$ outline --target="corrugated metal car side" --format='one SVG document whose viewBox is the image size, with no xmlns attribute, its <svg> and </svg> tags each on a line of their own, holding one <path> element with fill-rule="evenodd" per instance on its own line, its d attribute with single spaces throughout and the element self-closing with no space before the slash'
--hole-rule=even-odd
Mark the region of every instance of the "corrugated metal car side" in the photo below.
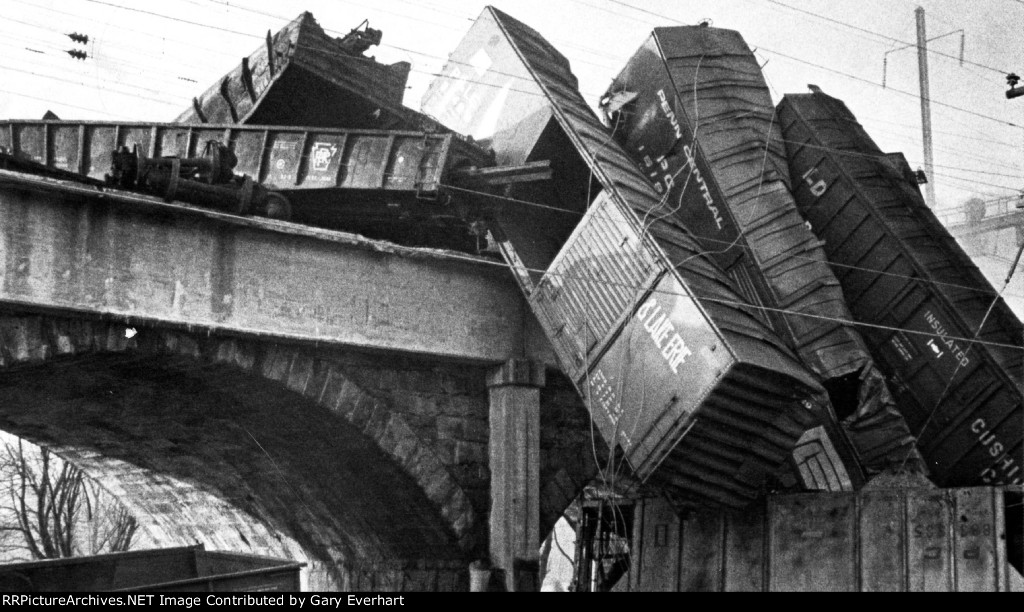
<svg viewBox="0 0 1024 612">
<path fill-rule="evenodd" d="M 648 456 L 636 458 L 632 466 L 644 476 L 650 474 L 665 487 L 686 500 L 736 507 L 748 504 L 761 492 L 767 475 L 779 469 L 807 424 L 800 422 L 810 414 L 807 406 L 811 400 L 819 401 L 825 393 L 776 336 L 757 319 L 754 309 L 736 294 L 728 279 L 677 221 L 661 216 L 664 204 L 628 157 L 610 138 L 579 94 L 567 62 L 535 32 L 499 11 L 487 9 L 551 103 L 553 115 L 616 205 L 631 211 L 640 232 L 654 245 L 679 287 L 695 296 L 704 317 L 711 320 L 726 349 L 739 363 L 722 373 L 692 418 L 655 418 L 647 434 L 656 442 Z M 617 340 L 604 341 L 604 360 L 623 347 L 629 326 Z M 586 380 L 576 382 L 586 397 Z M 661 277 L 665 287 L 677 286 Z M 688 389 L 664 392 L 687 393 Z"/>
<path fill-rule="evenodd" d="M 818 417 L 849 471 L 859 471 L 861 460 L 871 472 L 879 472 L 911 455 L 914 468 L 923 467 L 906 425 L 885 394 L 864 393 L 849 380 L 874 380 L 875 365 L 863 340 L 850 323 L 852 316 L 818 239 L 809 231 L 790 193 L 785 148 L 769 92 L 757 60 L 738 31 L 703 26 L 656 28 L 613 82 L 603 100 L 616 137 L 651 182 L 673 202 L 671 214 L 691 228 L 702 245 L 730 275 L 750 302 L 766 306 L 764 317 L 834 395 L 848 417 L 846 432 L 859 453 L 846 452 L 844 434 L 828 409 Z"/>
<path fill-rule="evenodd" d="M 898 405 L 912 427 L 937 482 L 945 485 L 1014 484 L 1022 482 L 1022 452 L 1021 323 L 923 202 L 918 189 L 894 169 L 842 102 L 822 94 L 786 95 L 778 110 L 787 144 L 798 205 L 825 244 L 855 317 L 865 324 L 863 336 L 892 379 Z"/>
</svg>

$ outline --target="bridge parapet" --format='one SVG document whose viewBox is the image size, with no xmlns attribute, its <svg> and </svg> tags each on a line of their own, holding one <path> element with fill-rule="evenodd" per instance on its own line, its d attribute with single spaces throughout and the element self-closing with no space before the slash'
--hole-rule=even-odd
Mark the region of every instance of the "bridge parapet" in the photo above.
<svg viewBox="0 0 1024 612">
<path fill-rule="evenodd" d="M 0 302 L 22 309 L 72 311 L 229 334 L 413 354 L 484 364 L 499 364 L 510 358 L 529 357 L 555 367 L 555 360 L 503 263 L 453 252 L 402 247 L 349 234 L 265 219 L 245 218 L 164 202 L 148 196 L 110 191 L 0 170 Z"/>
</svg>

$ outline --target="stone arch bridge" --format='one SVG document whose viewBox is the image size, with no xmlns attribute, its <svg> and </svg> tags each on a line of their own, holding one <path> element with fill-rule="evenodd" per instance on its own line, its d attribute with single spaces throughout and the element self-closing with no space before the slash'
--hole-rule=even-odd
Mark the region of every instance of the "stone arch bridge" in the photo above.
<svg viewBox="0 0 1024 612">
<path fill-rule="evenodd" d="M 351 235 L 269 220 L 239 217 L 0 170 L 0 430 L 49 447 L 97 479 L 137 516 L 150 541 L 167 546 L 188 544 L 304 560 L 310 589 L 466 589 L 466 564 L 482 556 L 517 557 L 516 548 L 534 549 L 595 469 L 595 452 L 585 409 L 554 363 L 551 352 L 506 269 L 497 263 L 456 253 L 404 248 Z"/>
</svg>

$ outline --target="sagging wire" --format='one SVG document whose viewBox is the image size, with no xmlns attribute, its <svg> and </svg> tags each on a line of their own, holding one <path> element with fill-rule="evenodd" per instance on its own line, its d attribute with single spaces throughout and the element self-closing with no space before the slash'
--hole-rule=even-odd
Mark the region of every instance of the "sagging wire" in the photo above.
<svg viewBox="0 0 1024 612">
<path fill-rule="evenodd" d="M 96 0 L 86 0 L 90 2 L 147 14 L 158 17 L 226 32 L 251 37 L 261 38 L 259 36 L 202 23 L 173 17 L 157 13 Z M 942 106 L 947 106 L 956 110 L 988 119 L 1015 127 L 1022 127 L 1009 122 L 952 105 L 933 100 L 933 103 Z M 836 70 L 808 62 L 804 62 L 856 80 L 864 81 L 877 86 L 877 83 Z M 804 61 L 769 49 L 764 50 L 793 60 Z M 901 90 L 889 89 L 897 92 L 917 97 L 917 94 L 912 94 Z M 428 54 L 416 52 L 427 57 L 435 57 Z M 396 49 L 408 51 L 410 50 L 395 47 Z M 682 25 L 682 21 L 672 20 Z M 625 6 L 631 5 L 621 3 Z M 639 10 L 637 7 L 630 7 Z M 442 60 L 446 58 L 436 58 Z"/>
<path fill-rule="evenodd" d="M 720 250 L 704 250 L 689 257 L 674 266 L 678 269 L 693 258 L 723 253 L 735 247 L 745 235 L 745 230 L 758 216 L 758 212 L 763 203 L 761 197 L 765 179 L 765 173 L 777 112 L 773 106 L 767 129 L 758 180 L 758 189 L 754 199 L 754 205 L 750 208 L 746 221 L 737 227 L 737 237 Z M 698 147 L 697 140 L 698 131 L 700 124 L 700 101 L 697 91 L 700 80 L 700 69 L 706 54 L 701 54 L 694 71 L 692 97 L 693 95 L 694 122 L 691 138 L 694 148 Z M 680 171 L 689 168 L 687 179 L 680 191 L 679 204 L 671 213 L 673 213 L 680 208 L 690 179 L 697 170 L 695 163 L 697 154 L 696 150 L 693 157 L 680 167 Z M 760 300 L 755 300 L 753 296 L 747 296 L 750 300 L 753 308 L 761 310 L 767 322 L 766 310 Z M 754 255 L 753 245 L 744 244 L 744 248 Z M 687 426 L 687 432 L 697 424 L 697 418 Z M 634 430 L 641 420 L 639 415 L 634 422 Z M 706 31 L 702 29 L 701 33 L 706 46 Z M 656 219 L 660 221 L 670 213 Z M 645 234 L 651 226 L 646 226 L 644 230 Z M 778 295 L 774 300 L 778 303 Z M 752 115 L 753 111 L 745 114 Z M 645 406 L 641 402 L 641 409 Z"/>
<path fill-rule="evenodd" d="M 946 287 L 994 295 L 995 290 L 937 280 L 918 277 L 859 266 L 834 262 L 829 262 L 830 266 L 853 270 L 861 271 L 894 278 L 898 278 L 940 287 Z M 502 196 L 482 191 L 464 188 L 448 184 L 441 184 L 445 188 L 480 196 L 507 201 L 565 214 L 580 216 L 578 212 L 530 201 Z M 707 253 L 720 253 L 737 246 L 743 249 L 751 248 L 744 244 L 738 244 L 736 240 L 727 241 L 710 236 L 689 233 L 699 240 L 706 242 L 718 242 L 724 245 L 730 245 L 718 250 L 712 250 Z M 986 201 L 988 203 L 1006 200 L 1011 202 L 1015 196 L 1006 196 Z M 795 253 L 791 257 L 816 261 L 819 259 Z"/>
<path fill-rule="evenodd" d="M 898 332 L 935 338 L 940 338 L 937 334 L 910 329 L 843 319 L 793 311 L 787 309 L 766 307 L 766 309 L 782 313 L 833 321 L 844 324 L 880 330 Z M 429 256 L 438 259 L 467 262 L 476 265 L 485 265 L 509 270 L 511 266 L 507 262 L 447 251 L 432 251 Z M 678 292 L 655 289 L 651 292 L 667 295 L 683 297 L 737 307 L 749 307 L 748 303 L 711 296 L 707 296 L 692 292 Z M 406 253 L 415 257 L 422 257 L 424 254 L 422 249 L 389 243 L 387 247 L 396 253 Z M 1019 351 L 1023 348 L 1018 344 L 1014 344 L 979 340 L 974 344 Z M 568 279 L 575 275 L 548 272 L 547 270 L 527 267 L 526 271 L 542 274 L 546 273 Z M 0 171 L 0 184 L 13 184 L 25 186 L 22 180 L 13 180 L 5 175 L 5 171 Z M 615 285 L 627 286 L 635 289 L 638 285 L 599 279 L 595 282 Z M 969 341 L 967 337 L 953 336 L 946 336 L 953 340 Z M 82 193 L 95 194 L 90 188 Z"/>
<path fill-rule="evenodd" d="M 674 216 L 678 210 L 682 208 L 684 198 L 691 179 L 694 174 L 695 167 L 691 168 L 689 160 L 672 175 L 671 185 L 666 182 L 664 197 L 657 207 L 646 211 L 641 221 L 640 238 L 637 242 L 637 249 L 646 247 L 645 241 L 654 240 L 650 233 L 651 228 L 657 223 L 670 216 Z M 698 131 L 701 124 L 699 99 L 697 89 L 701 67 L 707 53 L 702 53 L 696 64 L 694 73 L 692 94 L 695 113 L 691 135 L 691 141 L 696 149 Z M 677 205 L 649 222 L 646 221 L 651 212 L 666 203 L 672 192 L 672 188 L 675 184 L 675 180 L 682 171 L 689 168 L 685 181 L 679 191 Z M 635 416 L 628 439 L 632 439 L 643 417 L 643 411 L 647 408 L 646 395 L 646 384 L 641 387 L 640 413 Z M 613 484 L 616 477 L 626 463 L 625 453 L 619 467 L 613 473 Z M 630 349 L 632 345 L 632 334 L 626 348 Z M 673 92 L 673 100 L 678 100 L 678 92 Z M 683 113 L 685 109 L 680 105 L 677 112 Z M 620 371 L 620 379 L 624 385 L 624 377 Z M 635 333 L 638 326 L 634 326 L 631 333 Z M 626 360 L 620 365 L 624 370 Z M 642 287 L 638 287 L 636 293 L 640 293 Z M 705 29 L 700 31 L 705 37 Z M 695 425 L 695 420 L 689 427 Z M 638 256 L 638 252 L 633 255 Z"/>
<path fill-rule="evenodd" d="M 776 114 L 776 107 L 773 106 L 764 148 L 758 182 L 758 189 L 753 206 L 745 223 L 736 227 L 737 233 L 736 237 L 722 248 L 717 250 L 704 250 L 688 257 L 672 266 L 674 270 L 678 270 L 690 261 L 698 257 L 723 254 L 735 247 L 745 236 L 745 228 L 754 220 L 761 205 L 761 196 L 764 183 L 764 175 Z M 693 92 L 695 112 L 697 119 L 695 123 L 693 137 L 694 147 L 697 148 L 696 139 L 697 128 L 696 124 L 699 120 L 699 105 L 697 95 L 697 82 L 699 78 L 699 61 L 698 68 L 694 78 Z M 754 299 L 758 296 L 747 296 L 750 300 L 750 306 L 756 310 L 760 310 L 765 322 L 769 321 L 762 299 Z M 753 245 L 745 241 L 741 248 L 747 251 L 750 257 L 757 259 Z M 697 171 L 696 164 L 696 157 L 698 153 L 695 150 L 692 163 L 691 175 Z M 789 336 L 795 336 L 792 328 Z M 769 288 L 774 294 L 774 290 L 769 284 Z M 774 296 L 777 304 L 779 296 Z M 707 37 L 702 29 L 702 36 Z"/>
<path fill-rule="evenodd" d="M 441 76 L 436 73 L 418 70 L 419 69 L 413 69 L 417 72 L 433 76 Z M 431 55 L 414 51 L 407 49 L 403 49 L 399 47 L 394 47 L 399 50 L 404 50 L 417 53 L 429 57 L 436 57 Z M 280 15 L 271 15 L 268 13 L 259 13 L 261 14 L 265 14 L 269 16 L 273 16 L 281 19 L 288 20 L 287 18 Z M 960 168 L 958 169 L 971 172 L 976 172 L 969 169 Z M 514 78 L 523 78 L 516 75 L 507 75 Z M 458 62 L 449 58 L 449 61 L 459 63 L 466 63 L 464 62 Z M 527 92 L 523 91 L 522 93 L 536 94 L 536 92 Z M 338 32 L 331 30 L 325 30 L 328 32 L 338 33 Z M 361 59 L 358 57 L 350 57 L 353 59 Z M 370 58 L 360 58 L 362 59 L 371 60 Z M 334 52 L 334 54 L 341 55 L 340 53 Z M 1004 144 L 1011 145 L 1009 143 L 1000 143 Z M 29 4 L 32 6 L 37 6 L 35 5 Z M 71 13 L 64 13 L 67 14 L 73 14 Z M 39 8 L 45 8 L 44 6 Z M 62 12 L 61 10 L 56 12 Z M 439 59 L 443 59 L 438 57 L 437 57 Z M 303 45 L 299 45 L 300 47 Z"/>
<path fill-rule="evenodd" d="M 980 322 L 977 329 L 964 352 L 964 359 L 959 360 L 953 372 L 950 376 L 921 427 L 916 437 L 920 439 L 938 412 L 942 402 L 945 398 L 946 394 L 952 386 L 957 374 L 963 366 L 967 357 L 985 326 L 989 316 L 1000 299 L 1003 291 L 1007 288 L 1014 275 L 1024 251 L 1024 242 L 1018 249 L 1006 278 L 1000 291 L 991 302 Z M 911 446 L 900 465 L 901 469 L 905 466 L 916 446 Z"/>
<path fill-rule="evenodd" d="M 616 397 L 619 402 L 618 413 L 614 426 L 607 468 L 611 478 L 601 473 L 602 480 L 612 493 L 615 493 L 615 484 L 620 471 L 627 462 L 625 450 L 617 468 L 615 466 L 615 451 L 618 444 L 619 426 L 623 417 L 622 395 L 625 385 L 624 371 L 632 346 L 632 335 L 636 330 L 634 326 L 626 343 L 627 358 L 620 362 L 617 380 Z M 636 242 L 633 257 L 638 258 L 641 249 L 648 248 L 647 242 L 652 239 L 649 232 L 653 225 L 663 219 L 676 213 L 682 206 L 682 198 L 693 173 L 689 173 L 681 191 L 678 205 L 668 210 L 648 223 L 649 216 L 668 204 L 675 178 L 688 166 L 684 165 L 672 175 L 672 181 L 665 181 L 665 192 L 654 207 L 648 208 L 640 220 L 639 238 Z M 593 164 L 591 168 L 591 183 L 593 178 L 593 166 L 598 164 L 601 150 L 607 147 L 622 121 L 622 111 L 616 115 L 611 135 L 601 143 L 593 155 Z M 637 284 L 634 289 L 630 304 L 635 303 L 646 288 Z M 626 439 L 631 440 L 642 418 L 642 413 L 635 416 L 633 420 L 633 427 Z M 646 407 L 646 387 L 641 387 L 640 411 Z M 699 115 L 694 123 L 692 138 L 695 142 Z M 587 368 L 588 396 L 590 392 L 589 362 Z M 703 54 L 697 64 L 697 73 L 704 58 Z M 694 85 L 694 95 L 696 104 L 696 79 Z M 660 163 L 662 157 L 654 163 Z M 586 357 L 589 359 L 589 350 Z"/>
</svg>

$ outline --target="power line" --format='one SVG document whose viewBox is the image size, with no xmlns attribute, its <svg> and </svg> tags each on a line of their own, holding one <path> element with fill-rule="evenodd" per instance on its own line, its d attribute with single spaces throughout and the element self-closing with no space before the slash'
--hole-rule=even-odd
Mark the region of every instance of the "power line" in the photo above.
<svg viewBox="0 0 1024 612">
<path fill-rule="evenodd" d="M 197 26 L 223 32 L 242 36 L 259 38 L 259 36 L 222 27 L 179 18 L 163 14 L 126 6 L 105 2 L 101 0 L 84 0 L 88 2 L 128 11 L 139 13 L 183 23 Z"/>
<path fill-rule="evenodd" d="M 786 4 L 778 0 L 764 0 L 767 2 L 773 4 L 822 20 L 882 38 L 888 41 L 905 45 L 908 47 L 916 47 L 918 43 L 912 43 L 883 34 L 845 22 L 803 9 Z M 1003 75 L 1007 74 L 1009 71 L 996 68 L 964 59 L 959 56 L 947 54 L 928 47 L 927 52 L 933 54 L 944 57 L 958 60 L 965 64 L 969 64 L 975 66 Z"/>
<path fill-rule="evenodd" d="M 1 93 L 5 93 L 49 103 L 57 104 L 68 107 L 86 111 L 100 113 L 110 117 L 115 118 L 119 116 L 97 108 L 81 106 L 66 102 L 49 98 L 43 98 L 30 94 L 9 89 L 5 87 Z"/>
<path fill-rule="evenodd" d="M 858 153 L 846 151 L 838 151 L 834 149 L 829 150 L 835 151 L 839 153 L 851 155 L 860 155 L 873 158 L 874 156 Z M 535 203 L 522 201 L 518 201 L 525 204 L 537 206 L 544 206 Z M 1001 188 L 1005 187 L 994 185 L 988 184 L 994 186 Z M 985 183 L 977 182 L 984 185 L 989 183 Z M 959 179 L 965 181 L 967 179 Z M 537 93 L 535 92 L 528 92 L 531 93 Z M 820 148 L 826 148 L 824 147 L 817 147 Z M 813 144 L 808 146 L 814 146 Z M 553 209 L 553 207 L 547 207 Z M 964 169 L 968 172 L 969 170 Z M 554 209 L 557 210 L 562 210 L 560 209 Z M 536 95 L 541 95 L 540 93 Z M 1008 189 L 1010 188 L 1005 188 Z"/>
<path fill-rule="evenodd" d="M 761 309 L 782 314 L 800 316 L 860 327 L 932 337 L 938 337 L 937 333 L 864 322 L 790 310 L 782 308 L 775 308 L 727 299 L 700 295 L 694 291 L 683 293 L 667 290 L 654 289 L 653 292 L 663 295 L 690 298 L 737 307 Z M 642 285 L 589 277 L 577 274 L 557 273 L 544 269 L 525 267 L 525 271 L 568 280 L 580 280 L 592 283 L 600 283 L 610 286 L 617 286 L 634 289 L 643 289 Z M 947 338 L 990 347 L 1020 351 L 1024 350 L 1022 346 L 1015 344 L 976 340 L 964 337 L 949 335 Z M 439 257 L 482 263 L 510 269 L 508 263 L 469 256 L 463 256 L 452 253 L 442 253 Z M 688 288 L 690 285 L 683 276 L 684 283 Z M 411 250 L 416 250 L 412 247 L 405 247 Z"/>
<path fill-rule="evenodd" d="M 973 180 L 942 172 L 932 172 L 936 176 L 947 178 L 967 184 L 988 186 L 1013 192 L 1020 191 L 1015 187 L 1010 187 L 985 181 Z M 856 156 L 875 160 L 875 155 L 871 154 L 837 149 L 803 143 L 809 147 L 831 152 L 839 155 Z M 1018 178 L 1018 175 L 1010 175 L 956 166 L 936 165 L 938 167 L 950 170 L 966 172 L 974 174 L 986 174 L 1000 177 L 1013 178 Z M 20 71 L 40 77 L 54 79 L 89 87 L 88 83 L 76 82 L 58 77 L 27 71 Z M 511 89 L 516 92 L 543 97 L 544 93 L 530 90 Z M 169 105 L 174 104 L 165 100 L 142 96 L 138 96 L 143 98 Z M 477 80 L 469 80 L 476 84 L 494 87 L 500 87 L 496 84 L 488 83 Z M 163 92 L 142 87 L 134 86 L 135 89 L 157 93 Z M 416 70 L 432 76 L 441 76 L 443 74 Z M 114 93 L 119 93 L 123 95 L 136 95 L 125 91 L 114 90 Z M 374 61 L 368 58 L 353 58 L 359 60 Z M 181 95 L 180 98 L 187 100 L 187 95 Z M 783 142 L 789 142 L 783 139 L 774 139 Z M 8 70 L 19 71 L 19 69 L 8 68 Z M 47 99 L 50 101 L 59 102 L 59 100 Z M 181 102 L 182 106 L 187 102 Z M 518 77 L 525 80 L 525 77 Z"/>
<path fill-rule="evenodd" d="M 757 48 L 784 58 L 841 75 L 855 80 L 873 85 L 877 87 L 882 87 L 880 83 L 812 62 L 770 49 L 758 44 Z M 933 99 L 930 99 L 932 103 L 975 116 L 1018 128 L 1023 127 L 1011 122 Z M 642 12 L 656 16 L 660 19 L 667 19 L 679 25 L 691 25 L 666 15 L 658 14 L 629 4 L 620 0 L 608 0 L 617 4 Z M 918 94 L 894 88 L 884 88 L 884 89 L 917 98 Z"/>
<path fill-rule="evenodd" d="M 763 46 L 758 46 L 760 50 L 780 56 L 780 57 L 838 74 L 857 81 L 866 83 L 878 87 L 882 87 L 880 84 L 868 79 L 861 77 L 819 64 L 812 62 L 770 49 Z M 977 117 L 989 120 L 1012 127 L 1019 128 L 1024 127 L 1009 121 L 967 109 L 931 98 L 930 103 L 962 112 Z M 919 98 L 918 94 L 886 86 L 885 90 L 891 91 L 912 97 Z"/>
<path fill-rule="evenodd" d="M 4 70 L 32 75 L 37 77 L 44 78 L 81 86 L 92 87 L 91 84 L 55 76 L 37 73 L 29 70 L 0 66 L 0 70 Z M 128 95 L 167 105 L 179 106 L 179 103 L 173 102 L 169 102 L 164 99 L 154 98 L 137 94 L 133 92 L 128 92 L 113 90 L 113 93 L 119 93 L 123 95 Z"/>
<path fill-rule="evenodd" d="M 689 293 L 680 293 L 672 291 L 657 291 L 662 294 L 691 298 L 745 308 L 753 308 L 787 315 L 800 316 L 829 321 L 846 325 L 901 332 L 932 337 L 938 337 L 935 333 L 924 332 L 911 329 L 861 322 L 853 320 L 795 311 L 789 309 L 755 305 L 740 301 L 701 295 L 693 290 Z M 527 271 L 561 278 L 568 280 L 573 279 L 637 289 L 641 287 L 640 285 L 604 279 L 596 279 L 579 274 L 557 273 L 545 269 L 527 268 Z M 511 268 L 507 263 L 453 253 L 438 253 L 438 257 L 493 265 L 504 268 Z M 981 341 L 949 335 L 949 339 L 965 341 L 987 346 L 1017 350 L 1021 350 L 1022 346 L 989 341 Z M 923 283 L 940 285 L 959 286 L 949 283 L 942 283 L 926 279 L 902 276 Z M 880 271 L 848 266 L 882 275 L 901 276 Z M 417 252 L 416 248 L 393 245 L 400 251 Z M 977 291 L 982 289 L 975 287 L 965 287 L 963 288 Z M 695 256 L 707 257 L 702 253 L 696 253 Z M 477 192 L 486 195 L 491 195 L 484 192 Z"/>
<path fill-rule="evenodd" d="M 977 292 L 985 294 L 993 294 L 994 291 L 975 286 L 971 286 L 895 273 L 859 266 L 837 263 L 829 261 L 830 266 L 851 270 L 866 272 L 883 276 L 903 279 L 936 286 Z M 529 206 L 541 209 L 582 217 L 584 213 L 569 210 L 553 206 L 476 190 L 458 187 L 448 184 L 441 185 L 448 189 Z M 691 235 L 699 241 L 716 243 L 745 250 L 751 250 L 750 246 L 745 243 L 740 243 L 716 238 L 712 236 L 698 235 L 690 231 Z M 812 261 L 822 261 L 816 257 L 794 253 L 790 257 Z"/>
<path fill-rule="evenodd" d="M 1008 178 L 1017 178 L 1016 175 L 1007 175 L 1002 173 L 980 170 L 975 170 L 967 168 L 952 166 L 940 166 L 946 168 L 979 174 L 985 174 L 993 176 L 1000 176 Z M 410 49 L 401 47 L 394 46 L 392 47 L 403 51 L 417 54 L 426 57 L 430 57 L 436 59 L 442 60 L 445 58 L 442 58 Z M 974 182 L 978 184 L 993 186 L 1001 188 L 1006 188 L 1000 185 L 994 185 L 980 181 L 971 181 L 968 179 L 958 179 L 964 182 Z M 528 81 L 532 84 L 532 80 L 519 75 L 507 74 L 506 76 L 513 77 Z M 535 95 L 542 96 L 543 94 L 534 91 L 516 90 L 520 92 Z M 439 76 L 438 73 L 419 70 L 415 71 L 432 76 Z M 165 15 L 162 15 L 145 11 L 141 11 L 155 16 L 176 19 Z M 138 89 L 155 93 L 161 93 L 156 90 L 138 87 Z M 102 4 L 109 4 L 107 3 L 99 2 L 99 0 L 87 0 L 91 2 L 98 2 Z M 358 59 L 365 59 L 368 61 L 373 61 L 368 58 L 355 58 Z M 47 78 L 58 78 L 56 77 L 46 77 L 46 75 L 38 75 Z M 197 23 L 195 22 L 189 22 L 186 20 L 180 20 L 190 23 Z M 259 13 L 268 15 L 270 14 L 261 12 Z M 216 26 L 206 26 L 208 27 L 212 27 L 216 28 Z M 769 50 L 769 52 L 776 53 L 776 52 Z M 491 85 L 486 83 L 482 83 L 486 85 Z M 205 24 L 196 24 L 199 25 L 207 25 Z M 341 55 L 340 53 L 336 53 L 337 55 Z M 473 81 L 479 83 L 481 81 Z M 254 37 L 256 35 L 250 35 Z M 279 16 L 274 16 L 279 18 Z"/>
<path fill-rule="evenodd" d="M 254 38 L 260 38 L 259 36 L 216 26 L 174 17 L 141 9 L 105 2 L 101 0 L 84 0 L 88 2 L 136 12 L 211 29 Z M 832 72 L 853 79 L 880 87 L 881 85 L 873 81 L 785 54 L 763 47 L 759 47 L 778 56 Z M 1022 127 L 1011 122 L 932 99 L 934 104 L 1014 127 Z M 639 8 L 618 0 L 610 0 L 617 4 L 664 19 L 669 19 L 678 24 L 687 25 L 682 21 Z M 384 45 L 400 50 L 444 61 L 448 59 L 393 45 Z M 893 88 L 885 88 L 889 90 L 916 98 L 917 94 Z"/>
</svg>

